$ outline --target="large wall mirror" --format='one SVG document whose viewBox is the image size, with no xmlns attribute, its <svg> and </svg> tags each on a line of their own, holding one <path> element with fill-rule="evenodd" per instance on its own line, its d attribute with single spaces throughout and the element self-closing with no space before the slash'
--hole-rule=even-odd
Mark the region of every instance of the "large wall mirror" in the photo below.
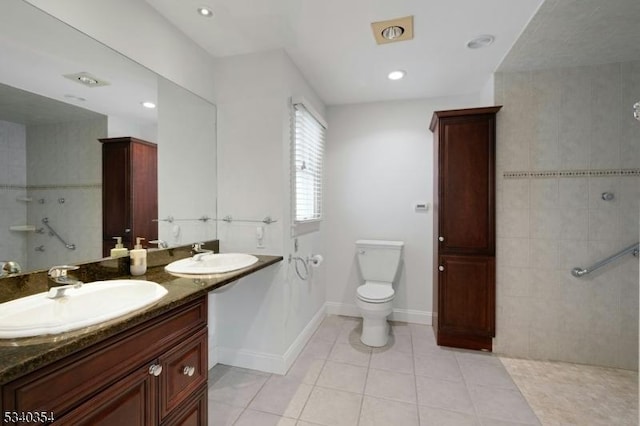
<svg viewBox="0 0 640 426">
<path fill-rule="evenodd" d="M 100 138 L 131 136 L 158 144 L 158 236 L 170 245 L 180 245 L 216 237 L 216 106 L 180 87 L 21 0 L 3 0 L 0 14 L 0 261 L 14 261 L 21 265 L 23 272 L 44 269 L 57 264 L 74 263 L 102 258 L 102 170 Z M 143 107 L 144 101 L 156 104 L 154 109 Z"/>
</svg>

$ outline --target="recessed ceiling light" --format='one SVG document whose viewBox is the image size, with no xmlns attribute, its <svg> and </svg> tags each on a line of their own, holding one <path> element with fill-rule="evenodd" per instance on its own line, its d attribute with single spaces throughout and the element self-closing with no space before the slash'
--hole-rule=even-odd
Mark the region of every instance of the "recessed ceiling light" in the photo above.
<svg viewBox="0 0 640 426">
<path fill-rule="evenodd" d="M 371 23 L 373 34 L 377 44 L 383 44 L 404 41 L 413 39 L 413 16 L 405 16 L 407 17 L 397 18 L 389 20 L 375 22 Z"/>
<path fill-rule="evenodd" d="M 389 40 L 393 40 L 398 38 L 402 36 L 404 32 L 405 31 L 403 27 L 395 25 L 391 26 L 390 26 L 383 29 L 381 34 L 385 39 Z"/>
<path fill-rule="evenodd" d="M 213 12 L 210 8 L 202 6 L 204 7 L 198 7 L 197 11 L 201 16 L 206 17 L 211 17 L 213 16 Z"/>
<path fill-rule="evenodd" d="M 97 77 L 86 72 L 78 72 L 80 73 L 62 75 L 63 77 L 84 85 L 84 86 L 93 88 L 98 87 L 106 86 L 110 84 L 110 83 Z"/>
<path fill-rule="evenodd" d="M 401 70 L 397 70 L 390 72 L 388 75 L 388 79 L 393 80 L 399 80 L 405 77 L 406 73 L 405 71 Z"/>
<path fill-rule="evenodd" d="M 471 49 L 477 49 L 485 47 L 491 44 L 492 44 L 495 39 L 496 38 L 492 35 L 481 35 L 471 40 L 467 43 L 467 47 Z"/>
<path fill-rule="evenodd" d="M 89 85 L 94 85 L 98 84 L 98 80 L 88 76 L 83 76 L 85 75 L 77 77 L 78 80 L 83 83 Z"/>
<path fill-rule="evenodd" d="M 154 109 L 156 108 L 156 104 L 152 102 L 148 101 L 146 101 L 141 103 L 142 106 L 149 109 Z"/>
</svg>

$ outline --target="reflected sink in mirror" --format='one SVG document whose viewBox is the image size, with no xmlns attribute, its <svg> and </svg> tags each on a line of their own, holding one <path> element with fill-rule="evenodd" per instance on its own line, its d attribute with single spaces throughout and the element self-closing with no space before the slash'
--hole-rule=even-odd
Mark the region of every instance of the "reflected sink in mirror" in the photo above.
<svg viewBox="0 0 640 426">
<path fill-rule="evenodd" d="M 48 297 L 49 292 L 40 293 L 0 304 L 0 338 L 9 339 L 62 333 L 101 323 L 151 305 L 167 294 L 167 290 L 159 284 L 147 280 L 121 280 L 97 281 L 85 284 L 78 288 L 66 288 L 64 296 L 53 299 Z"/>
<path fill-rule="evenodd" d="M 212 253 L 208 254 L 198 254 L 193 257 L 176 261 L 169 264 L 165 267 L 166 271 L 176 276 L 190 278 L 206 276 L 238 270 L 252 265 L 258 261 L 258 258 L 252 255 L 241 253 Z"/>
</svg>

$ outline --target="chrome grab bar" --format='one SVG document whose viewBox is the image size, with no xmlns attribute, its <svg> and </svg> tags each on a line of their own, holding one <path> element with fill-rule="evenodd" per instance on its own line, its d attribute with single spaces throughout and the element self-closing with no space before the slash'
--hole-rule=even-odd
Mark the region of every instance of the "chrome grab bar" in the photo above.
<svg viewBox="0 0 640 426">
<path fill-rule="evenodd" d="M 602 267 L 630 253 L 634 256 L 638 257 L 640 250 L 640 241 L 607 258 L 587 268 L 575 267 L 571 272 L 573 276 L 579 278 L 585 275 L 589 274 Z"/>
<path fill-rule="evenodd" d="M 229 223 L 234 222 L 234 221 L 238 222 L 242 222 L 263 223 L 269 225 L 269 224 L 277 222 L 277 220 L 270 217 L 271 216 L 267 216 L 261 220 L 257 219 L 236 219 L 231 216 L 232 215 L 227 215 L 220 219 L 216 219 Z"/>
<path fill-rule="evenodd" d="M 181 219 L 179 218 L 175 218 L 172 216 L 167 216 L 166 218 L 162 219 L 152 219 L 152 222 L 165 222 L 172 223 L 178 221 L 196 221 L 207 222 L 210 220 L 217 220 L 205 215 L 204 215 L 199 218 L 192 218 L 194 219 L 188 218 Z"/>
<path fill-rule="evenodd" d="M 49 229 L 49 233 L 51 236 L 55 236 L 64 244 L 67 249 L 71 250 L 75 250 L 76 248 L 75 244 L 68 243 L 52 228 L 49 224 L 49 219 L 45 217 L 45 218 L 42 219 L 42 223 Z"/>
</svg>

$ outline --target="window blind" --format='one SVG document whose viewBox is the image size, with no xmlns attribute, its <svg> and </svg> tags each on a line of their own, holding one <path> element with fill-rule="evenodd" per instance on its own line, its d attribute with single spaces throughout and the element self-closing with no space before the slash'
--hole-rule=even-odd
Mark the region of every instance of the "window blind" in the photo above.
<svg viewBox="0 0 640 426">
<path fill-rule="evenodd" d="M 322 216 L 322 180 L 325 133 L 326 129 L 305 107 L 302 103 L 293 104 L 294 111 L 294 123 L 293 127 L 294 135 L 292 155 L 292 168 L 294 220 L 297 223 L 320 220 Z"/>
</svg>

